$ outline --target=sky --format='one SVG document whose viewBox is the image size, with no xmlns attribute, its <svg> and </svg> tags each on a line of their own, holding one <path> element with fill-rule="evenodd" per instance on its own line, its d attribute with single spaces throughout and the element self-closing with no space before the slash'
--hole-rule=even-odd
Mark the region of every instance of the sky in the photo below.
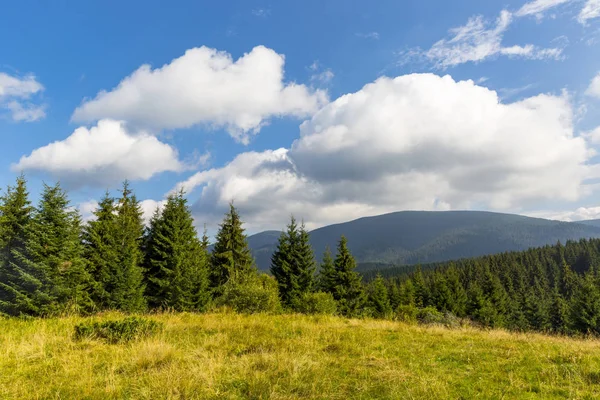
<svg viewBox="0 0 600 400">
<path fill-rule="evenodd" d="M 116 196 L 123 180 L 128 179 L 148 216 L 174 191 L 184 189 L 197 226 L 214 233 L 232 200 L 243 216 L 248 233 L 283 228 L 291 215 L 303 220 L 309 229 L 371 215 L 404 210 L 489 210 L 571 221 L 600 218 L 600 0 L 475 0 L 403 2 L 343 0 L 201 2 L 197 1 L 5 1 L 0 8 L 0 187 L 7 188 L 21 172 L 26 175 L 33 200 L 38 199 L 44 184 L 59 182 L 87 220 L 107 189 Z"/>
</svg>

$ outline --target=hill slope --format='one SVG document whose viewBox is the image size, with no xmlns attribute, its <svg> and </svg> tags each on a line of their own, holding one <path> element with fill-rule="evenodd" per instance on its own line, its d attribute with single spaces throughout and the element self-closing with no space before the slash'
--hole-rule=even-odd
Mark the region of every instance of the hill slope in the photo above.
<svg viewBox="0 0 600 400">
<path fill-rule="evenodd" d="M 322 227 L 311 232 L 311 243 L 319 259 L 328 245 L 333 251 L 341 235 L 347 236 L 353 254 L 366 270 L 383 264 L 400 265 L 435 262 L 519 250 L 584 238 L 600 237 L 600 226 L 548 220 L 517 215 L 474 211 L 458 211 L 436 212 L 406 211 L 371 217 L 367 217 L 344 223 Z M 279 231 L 266 231 L 249 237 L 249 243 L 260 269 L 269 269 L 271 255 L 276 245 Z"/>
</svg>

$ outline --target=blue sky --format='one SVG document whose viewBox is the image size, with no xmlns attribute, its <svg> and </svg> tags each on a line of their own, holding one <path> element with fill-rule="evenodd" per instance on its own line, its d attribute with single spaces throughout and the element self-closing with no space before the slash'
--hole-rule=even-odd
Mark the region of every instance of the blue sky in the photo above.
<svg viewBox="0 0 600 400">
<path fill-rule="evenodd" d="M 466 1 L 399 1 L 210 2 L 176 1 L 169 4 L 159 1 L 48 2 L 23 0 L 4 3 L 0 15 L 0 185 L 10 185 L 21 170 L 27 175 L 34 198 L 44 182 L 60 181 L 86 217 L 105 189 L 115 190 L 123 179 L 129 178 L 146 211 L 155 208 L 169 191 L 179 187 L 186 189 L 198 226 L 206 222 L 213 232 L 228 202 L 233 199 L 247 220 L 249 232 L 282 227 L 292 213 L 312 227 L 385 212 L 407 209 L 484 209 L 572 220 L 600 217 L 598 151 L 600 144 L 600 0 Z"/>
</svg>

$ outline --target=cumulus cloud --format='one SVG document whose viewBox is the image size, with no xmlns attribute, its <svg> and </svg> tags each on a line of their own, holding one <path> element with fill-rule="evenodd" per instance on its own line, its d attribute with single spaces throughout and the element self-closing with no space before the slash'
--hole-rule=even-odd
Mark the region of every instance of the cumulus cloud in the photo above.
<svg viewBox="0 0 600 400">
<path fill-rule="evenodd" d="M 166 200 L 157 201 L 150 199 L 146 199 L 139 202 L 139 205 L 142 211 L 142 217 L 145 225 L 148 226 L 151 219 L 156 209 L 163 210 Z M 97 200 L 91 200 L 79 203 L 77 207 L 82 217 L 84 223 L 95 219 L 94 211 L 96 210 L 99 204 Z"/>
<path fill-rule="evenodd" d="M 31 102 L 31 98 L 44 90 L 43 85 L 39 83 L 33 75 L 28 75 L 22 78 L 10 75 L 0 72 L 0 107 L 9 111 L 12 119 L 17 122 L 23 121 L 30 122 L 38 120 L 45 117 L 45 105 L 36 104 Z"/>
<path fill-rule="evenodd" d="M 504 46 L 502 43 L 504 35 L 513 20 L 513 16 L 509 11 L 503 10 L 493 25 L 481 16 L 470 17 L 466 25 L 449 30 L 451 37 L 437 41 L 429 50 L 424 51 L 420 48 L 412 49 L 401 54 L 400 64 L 405 64 L 412 61 L 425 61 L 430 63 L 439 70 L 469 62 L 479 62 L 497 56 L 518 57 L 528 59 L 559 59 L 562 55 L 562 48 L 540 48 L 531 44 Z"/>
<path fill-rule="evenodd" d="M 573 222 L 596 219 L 600 219 L 600 207 L 580 207 L 573 211 L 547 212 L 539 212 L 530 215 L 536 217 L 562 221 Z"/>
<path fill-rule="evenodd" d="M 541 18 L 544 12 L 548 10 L 569 2 L 573 0 L 534 0 L 527 3 L 520 8 L 515 14 L 516 16 L 521 17 L 531 15 Z"/>
<path fill-rule="evenodd" d="M 496 92 L 469 81 L 455 81 L 449 76 L 442 77 L 432 74 L 414 74 L 394 78 L 381 78 L 356 92 L 342 96 L 322 109 L 300 127 L 300 137 L 287 149 L 242 153 L 224 167 L 199 172 L 181 184 L 188 192 L 200 187 L 201 191 L 194 210 L 198 223 L 219 221 L 229 201 L 233 199 L 252 229 L 281 228 L 291 213 L 305 219 L 309 227 L 347 220 L 356 217 L 406 209 L 423 209 L 434 210 L 476 208 L 514 211 L 547 199 L 574 201 L 589 192 L 583 182 L 595 172 L 588 162 L 593 154 L 584 138 L 574 136 L 571 105 L 566 97 L 543 94 L 512 103 L 502 103 Z"/>
<path fill-rule="evenodd" d="M 587 96 L 595 97 L 600 99 L 600 73 L 598 73 L 593 79 L 588 88 L 586 91 Z"/>
<path fill-rule="evenodd" d="M 600 0 L 587 0 L 584 6 L 581 10 L 578 17 L 578 21 L 583 24 L 586 24 L 588 20 L 593 19 L 600 17 Z"/>
<path fill-rule="evenodd" d="M 310 115 L 327 102 L 326 91 L 313 90 L 302 84 L 284 83 L 284 56 L 264 46 L 258 46 L 234 62 L 230 54 L 205 47 L 190 49 L 185 54 L 160 68 L 153 69 L 148 65 L 144 65 L 122 81 L 111 91 L 102 91 L 93 99 L 85 102 L 76 109 L 72 117 L 73 121 L 93 121 L 103 118 L 111 118 L 130 122 L 146 128 L 159 129 L 185 128 L 200 124 L 227 129 L 232 136 L 243 143 L 248 143 L 251 133 L 256 133 L 270 118 L 286 116 L 305 117 Z"/>
<path fill-rule="evenodd" d="M 371 39 L 378 40 L 380 37 L 379 33 L 375 31 L 371 32 L 365 33 L 356 33 L 355 35 L 358 37 L 366 39 Z"/>
<path fill-rule="evenodd" d="M 146 180 L 162 171 L 182 171 L 186 166 L 179 161 L 177 151 L 167 144 L 160 142 L 157 138 L 142 131 L 135 133 L 128 132 L 123 123 L 111 120 L 101 120 L 93 128 L 79 127 L 67 138 L 34 150 L 30 155 L 21 157 L 18 163 L 12 165 L 12 171 L 39 172 L 47 173 L 69 186 L 74 187 L 108 185 L 127 179 L 134 180 Z"/>
</svg>

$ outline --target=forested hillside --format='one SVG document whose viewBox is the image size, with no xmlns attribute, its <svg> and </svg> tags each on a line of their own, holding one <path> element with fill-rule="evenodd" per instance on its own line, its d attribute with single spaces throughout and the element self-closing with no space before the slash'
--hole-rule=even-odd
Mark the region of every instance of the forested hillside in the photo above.
<svg viewBox="0 0 600 400">
<path fill-rule="evenodd" d="M 493 254 L 508 251 L 515 251 L 583 238 L 600 237 L 600 226 L 592 223 L 587 225 L 534 218 L 517 215 L 472 211 L 423 212 L 417 211 L 406 211 L 371 217 L 367 217 L 345 223 L 332 225 L 310 231 L 310 242 L 319 258 L 327 247 L 334 248 L 341 235 L 346 235 L 351 250 L 359 263 L 359 271 L 382 267 L 375 264 L 401 265 L 422 264 Z M 278 234 L 274 231 L 266 231 L 249 237 L 249 244 L 259 268 L 266 271 L 269 267 L 271 255 L 275 249 Z"/>
<path fill-rule="evenodd" d="M 392 306 L 409 314 L 420 308 L 429 307 L 461 317 L 467 317 L 485 326 L 524 330 L 550 331 L 563 333 L 580 332 L 600 333 L 600 239 L 591 239 L 528 250 L 521 252 L 513 252 L 422 267 L 396 268 L 380 271 L 388 280 Z"/>
</svg>

